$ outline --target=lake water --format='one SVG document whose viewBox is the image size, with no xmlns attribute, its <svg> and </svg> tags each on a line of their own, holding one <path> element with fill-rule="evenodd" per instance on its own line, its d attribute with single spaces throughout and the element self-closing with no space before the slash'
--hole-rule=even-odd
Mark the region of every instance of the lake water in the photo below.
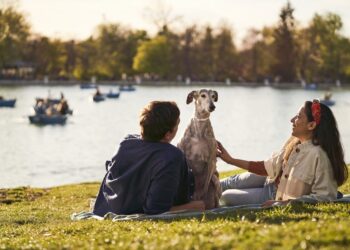
<svg viewBox="0 0 350 250">
<path fill-rule="evenodd" d="M 37 187 L 47 187 L 65 184 L 92 181 L 99 181 L 103 178 L 105 171 L 104 162 L 112 157 L 123 137 L 129 133 L 139 133 L 138 119 L 141 109 L 152 100 L 171 100 L 177 102 L 181 111 L 181 121 L 177 135 L 173 142 L 175 144 L 180 140 L 188 123 L 194 112 L 194 104 L 186 105 L 185 101 L 188 93 L 192 90 L 201 87 L 146 87 L 138 86 L 136 92 L 123 92 L 119 99 L 98 103 L 94 103 L 91 98 L 94 90 L 82 90 L 77 86 L 68 87 L 64 86 L 47 87 L 43 86 L 27 86 L 23 87 L 0 87 L 0 94 L 8 98 L 17 97 L 16 108 L 0 108 L 0 187 L 32 186 Z M 296 114 L 304 101 L 322 97 L 324 91 L 288 90 L 282 90 L 265 87 L 255 88 L 212 86 L 219 94 L 216 111 L 212 113 L 211 120 L 216 136 L 234 157 L 249 160 L 263 160 L 271 155 L 273 151 L 278 151 L 291 132 L 290 118 Z M 53 98 L 63 92 L 74 112 L 64 126 L 36 126 L 29 123 L 28 116 L 33 113 L 34 97 L 47 97 L 49 90 Z M 350 91 L 338 90 L 333 92 L 333 98 L 337 103 L 332 109 L 337 119 L 346 156 L 346 161 L 350 163 Z M 218 167 L 220 171 L 234 169 L 219 160 Z M 107 92 L 110 88 L 105 86 L 100 89 Z"/>
</svg>

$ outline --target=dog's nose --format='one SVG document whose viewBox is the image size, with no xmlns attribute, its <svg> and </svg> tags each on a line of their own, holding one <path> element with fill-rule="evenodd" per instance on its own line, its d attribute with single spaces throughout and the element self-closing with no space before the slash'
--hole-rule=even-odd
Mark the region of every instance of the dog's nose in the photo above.
<svg viewBox="0 0 350 250">
<path fill-rule="evenodd" d="M 211 106 L 210 104 L 209 110 L 210 112 L 214 111 L 216 107 L 215 106 L 213 103 Z"/>
</svg>

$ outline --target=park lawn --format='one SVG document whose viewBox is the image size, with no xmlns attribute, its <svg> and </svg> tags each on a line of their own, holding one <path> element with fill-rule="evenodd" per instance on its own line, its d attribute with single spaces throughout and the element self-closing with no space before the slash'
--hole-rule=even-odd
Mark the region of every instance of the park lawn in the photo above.
<svg viewBox="0 0 350 250">
<path fill-rule="evenodd" d="M 89 207 L 89 199 L 95 196 L 99 187 L 99 183 L 84 183 L 73 185 L 68 185 L 45 189 L 30 188 L 26 187 L 9 189 L 0 189 L 0 249 L 84 249 L 88 248 L 127 249 L 250 249 L 350 249 L 350 204 L 329 204 L 307 205 L 301 204 L 255 212 L 249 211 L 241 211 L 215 218 L 190 219 L 174 221 L 140 221 L 118 222 L 89 220 L 83 221 L 70 221 L 70 215 L 74 212 L 87 211 Z M 339 189 L 345 193 L 350 193 L 350 180 Z M 225 173 L 222 177 L 231 173 Z"/>
</svg>

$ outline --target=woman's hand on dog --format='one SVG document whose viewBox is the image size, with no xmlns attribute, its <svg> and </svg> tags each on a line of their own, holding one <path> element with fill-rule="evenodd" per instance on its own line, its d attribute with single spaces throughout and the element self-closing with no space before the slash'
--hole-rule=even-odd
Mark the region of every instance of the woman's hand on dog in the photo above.
<svg viewBox="0 0 350 250">
<path fill-rule="evenodd" d="M 217 143 L 217 157 L 221 158 L 221 159 L 227 163 L 230 163 L 232 159 L 232 158 L 225 148 L 223 146 L 218 140 Z"/>
</svg>

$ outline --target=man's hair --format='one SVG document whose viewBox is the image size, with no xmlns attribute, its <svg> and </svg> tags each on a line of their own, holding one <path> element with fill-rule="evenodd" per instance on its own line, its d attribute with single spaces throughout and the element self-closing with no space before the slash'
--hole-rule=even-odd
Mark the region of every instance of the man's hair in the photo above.
<svg viewBox="0 0 350 250">
<path fill-rule="evenodd" d="M 149 141 L 159 141 L 164 138 L 165 134 L 170 131 L 174 129 L 176 125 L 180 115 L 180 111 L 175 102 L 163 101 L 152 101 L 145 107 L 143 109 L 141 113 L 140 118 L 141 134 L 143 139 Z"/>
</svg>

